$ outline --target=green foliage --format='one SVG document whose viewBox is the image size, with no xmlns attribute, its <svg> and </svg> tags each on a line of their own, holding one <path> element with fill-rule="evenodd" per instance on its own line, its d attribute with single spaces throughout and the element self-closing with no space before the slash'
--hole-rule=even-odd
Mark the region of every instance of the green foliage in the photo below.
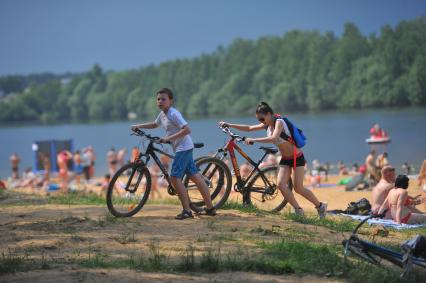
<svg viewBox="0 0 426 283">
<path fill-rule="evenodd" d="M 264 37 L 254 40 L 237 39 L 228 47 L 218 47 L 215 52 L 190 59 L 179 59 L 137 69 L 117 72 L 104 72 L 98 64 L 86 73 L 61 75 L 43 74 L 24 76 L 15 75 L 0 77 L 0 122 L 23 121 L 37 121 L 45 123 L 56 121 L 106 121 L 126 119 L 129 112 L 135 112 L 141 119 L 153 119 L 158 111 L 154 97 L 156 90 L 162 87 L 171 87 L 175 94 L 175 105 L 185 116 L 232 115 L 251 114 L 259 101 L 268 101 L 276 111 L 293 111 L 381 107 L 420 106 L 426 105 L 426 16 L 409 21 L 402 21 L 396 27 L 384 26 L 379 35 L 363 36 L 354 23 L 346 23 L 341 38 L 337 37 L 331 32 L 303 31 L 295 30 L 278 37 Z"/>
</svg>

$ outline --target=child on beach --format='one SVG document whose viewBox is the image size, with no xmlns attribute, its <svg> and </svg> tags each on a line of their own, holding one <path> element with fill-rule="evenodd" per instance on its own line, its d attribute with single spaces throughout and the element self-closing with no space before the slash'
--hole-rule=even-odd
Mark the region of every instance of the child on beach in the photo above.
<svg viewBox="0 0 426 283">
<path fill-rule="evenodd" d="M 166 131 L 166 136 L 159 141 L 165 143 L 171 142 L 175 155 L 172 165 L 171 174 L 171 183 L 177 192 L 183 208 L 182 212 L 175 217 L 180 220 L 193 217 L 189 204 L 190 204 L 188 193 L 181 180 L 185 173 L 189 175 L 191 180 L 196 184 L 206 204 L 206 214 L 212 216 L 216 215 L 215 209 L 213 208 L 208 188 L 206 184 L 195 165 L 193 158 L 193 151 L 194 145 L 190 136 L 191 130 L 179 111 L 173 107 L 173 94 L 171 90 L 167 88 L 162 88 L 156 93 L 157 97 L 157 105 L 161 111 L 155 121 L 143 124 L 133 125 L 132 129 L 144 128 L 145 129 L 153 129 L 162 126 Z"/>
</svg>

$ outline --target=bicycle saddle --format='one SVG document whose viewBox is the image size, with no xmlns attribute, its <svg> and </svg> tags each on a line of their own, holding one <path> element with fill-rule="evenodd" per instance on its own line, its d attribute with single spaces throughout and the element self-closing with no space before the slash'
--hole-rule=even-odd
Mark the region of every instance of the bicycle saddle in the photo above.
<svg viewBox="0 0 426 283">
<path fill-rule="evenodd" d="M 194 143 L 194 148 L 200 148 L 204 147 L 204 143 Z"/>
<path fill-rule="evenodd" d="M 264 146 L 260 147 L 260 149 L 264 150 L 266 153 L 274 154 L 278 152 L 278 149 L 277 149 L 270 147 L 262 147 Z"/>
</svg>

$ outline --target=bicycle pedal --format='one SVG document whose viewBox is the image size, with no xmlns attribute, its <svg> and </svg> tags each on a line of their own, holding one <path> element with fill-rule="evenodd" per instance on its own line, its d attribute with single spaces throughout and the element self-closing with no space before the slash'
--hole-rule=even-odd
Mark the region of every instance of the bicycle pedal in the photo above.
<svg viewBox="0 0 426 283">
<path fill-rule="evenodd" d="M 168 193 L 171 195 L 176 195 L 176 191 L 175 190 L 172 186 L 168 186 Z"/>
</svg>

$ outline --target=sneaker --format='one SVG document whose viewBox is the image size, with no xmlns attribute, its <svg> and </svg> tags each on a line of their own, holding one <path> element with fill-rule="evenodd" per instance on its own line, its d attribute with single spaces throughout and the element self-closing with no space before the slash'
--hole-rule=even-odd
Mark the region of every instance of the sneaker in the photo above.
<svg viewBox="0 0 426 283">
<path fill-rule="evenodd" d="M 205 214 L 209 216 L 216 216 L 217 214 L 216 209 L 214 208 L 209 208 L 211 209 L 206 208 L 205 210 Z"/>
<path fill-rule="evenodd" d="M 176 216 L 175 219 L 179 220 L 183 220 L 189 218 L 194 218 L 194 217 L 191 211 L 186 211 L 188 210 L 183 209 L 181 213 Z"/>
<path fill-rule="evenodd" d="M 316 208 L 318 212 L 320 219 L 321 219 L 325 218 L 328 204 L 326 203 L 321 202 L 320 206 L 317 208 Z"/>
<path fill-rule="evenodd" d="M 295 214 L 298 216 L 304 216 L 304 210 L 302 208 L 298 208 L 296 209 L 295 210 Z"/>
</svg>

